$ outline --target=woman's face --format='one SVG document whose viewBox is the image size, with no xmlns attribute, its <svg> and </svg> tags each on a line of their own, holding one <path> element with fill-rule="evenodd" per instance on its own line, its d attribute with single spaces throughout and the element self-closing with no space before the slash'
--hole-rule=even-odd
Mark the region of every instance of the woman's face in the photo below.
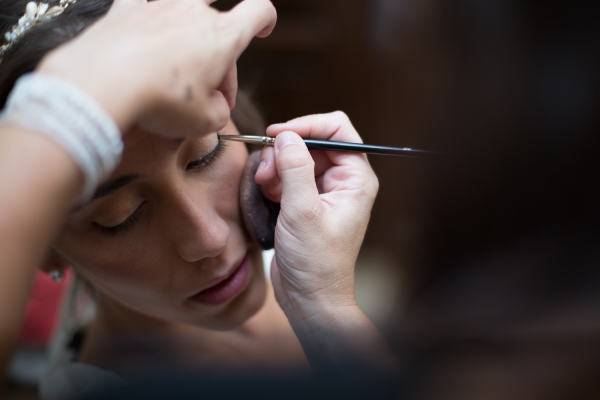
<svg viewBox="0 0 600 400">
<path fill-rule="evenodd" d="M 94 200 L 71 215 L 55 249 L 96 290 L 101 298 L 155 319 L 188 324 L 213 329 L 230 329 L 241 325 L 263 305 L 266 289 L 259 248 L 250 241 L 243 226 L 239 205 L 239 186 L 242 173 L 248 154 L 242 143 L 220 142 L 216 133 L 195 139 L 177 140 L 161 138 L 136 128 L 124 137 L 125 146 L 122 163 L 107 181 L 99 187 Z M 239 134 L 231 121 L 224 130 L 223 134 Z"/>
</svg>

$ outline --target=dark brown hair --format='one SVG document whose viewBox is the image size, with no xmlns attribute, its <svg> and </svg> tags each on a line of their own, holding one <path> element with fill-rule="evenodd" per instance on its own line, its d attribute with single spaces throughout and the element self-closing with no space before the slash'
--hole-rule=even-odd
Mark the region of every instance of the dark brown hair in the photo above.
<svg viewBox="0 0 600 400">
<path fill-rule="evenodd" d="M 24 35 L 6 52 L 0 65 L 0 104 L 3 106 L 16 81 L 20 76 L 32 71 L 47 53 L 71 39 L 108 12 L 112 4 L 113 0 L 83 0 L 71 5 L 60 15 L 33 28 Z M 23 15 L 27 4 L 30 0 L 14 0 L 0 3 L 0 13 L 3 17 L 0 26 L 0 32 L 8 32 L 12 26 L 18 23 L 18 19 Z"/>
</svg>

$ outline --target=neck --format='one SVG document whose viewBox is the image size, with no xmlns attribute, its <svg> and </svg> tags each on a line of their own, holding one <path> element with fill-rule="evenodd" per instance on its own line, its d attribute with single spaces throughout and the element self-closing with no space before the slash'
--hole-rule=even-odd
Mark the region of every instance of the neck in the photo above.
<svg viewBox="0 0 600 400">
<path fill-rule="evenodd" d="M 283 363 L 295 367 L 300 364 L 304 367 L 306 363 L 302 350 L 285 316 L 276 302 L 270 284 L 265 302 L 259 312 L 238 328 L 228 331 L 216 331 L 157 319 L 135 312 L 109 299 L 103 298 L 98 300 L 97 316 L 87 333 L 86 340 L 78 361 L 105 368 L 127 376 L 139 369 L 140 364 L 146 366 L 152 363 L 159 367 L 171 364 L 201 368 L 208 367 L 212 370 L 224 370 L 254 368 L 259 364 L 265 364 L 281 367 Z M 274 341 L 281 345 L 273 346 Z"/>
</svg>

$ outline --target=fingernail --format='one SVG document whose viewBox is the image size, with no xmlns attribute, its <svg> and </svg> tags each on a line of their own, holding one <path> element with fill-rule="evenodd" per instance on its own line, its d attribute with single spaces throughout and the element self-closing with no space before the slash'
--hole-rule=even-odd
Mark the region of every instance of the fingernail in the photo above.
<svg viewBox="0 0 600 400">
<path fill-rule="evenodd" d="M 266 166 L 266 162 L 265 161 L 261 161 L 258 167 L 255 175 L 257 175 L 262 171 L 264 170 Z"/>
<path fill-rule="evenodd" d="M 276 145 L 278 150 L 280 150 L 289 145 L 297 145 L 302 144 L 302 139 L 296 134 L 292 132 L 284 132 L 280 134 L 279 134 L 276 139 Z"/>
</svg>

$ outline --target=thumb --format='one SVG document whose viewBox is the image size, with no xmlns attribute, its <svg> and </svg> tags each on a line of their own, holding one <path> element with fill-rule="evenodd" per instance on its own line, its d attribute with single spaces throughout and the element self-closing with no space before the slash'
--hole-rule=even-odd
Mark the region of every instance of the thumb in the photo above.
<svg viewBox="0 0 600 400">
<path fill-rule="evenodd" d="M 283 132 L 276 137 L 275 146 L 275 159 L 282 190 L 281 205 L 282 212 L 295 218 L 303 219 L 303 217 L 312 218 L 318 217 L 321 212 L 321 203 L 315 179 L 314 169 L 315 164 L 304 142 L 300 136 L 293 132 Z"/>
</svg>

